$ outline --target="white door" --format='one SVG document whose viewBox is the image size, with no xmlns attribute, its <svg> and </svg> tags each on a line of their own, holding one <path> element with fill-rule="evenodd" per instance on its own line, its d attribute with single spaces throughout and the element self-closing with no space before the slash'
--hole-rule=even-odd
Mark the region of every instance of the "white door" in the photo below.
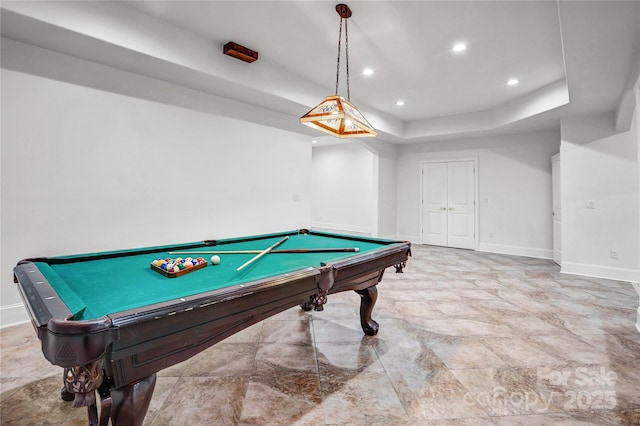
<svg viewBox="0 0 640 426">
<path fill-rule="evenodd" d="M 460 248 L 475 249 L 475 167 L 473 161 L 456 161 L 454 162 L 443 162 L 425 163 L 422 172 L 423 183 L 422 230 L 422 243 L 427 244 Z"/>
<path fill-rule="evenodd" d="M 552 210 L 553 220 L 553 259 L 556 264 L 561 265 L 562 240 L 561 237 L 561 222 L 562 218 L 561 211 L 560 175 L 561 177 L 560 168 L 560 154 L 557 154 L 552 157 L 552 204 L 553 212 Z"/>
<path fill-rule="evenodd" d="M 422 240 L 424 244 L 444 246 L 448 246 L 448 213 L 447 209 L 448 201 L 448 172 L 447 163 L 428 163 L 423 169 L 423 192 L 422 196 L 423 202 L 423 233 Z"/>
<path fill-rule="evenodd" d="M 472 161 L 466 161 L 462 162 L 448 162 L 448 247 L 475 249 L 475 192 L 474 165 Z"/>
</svg>

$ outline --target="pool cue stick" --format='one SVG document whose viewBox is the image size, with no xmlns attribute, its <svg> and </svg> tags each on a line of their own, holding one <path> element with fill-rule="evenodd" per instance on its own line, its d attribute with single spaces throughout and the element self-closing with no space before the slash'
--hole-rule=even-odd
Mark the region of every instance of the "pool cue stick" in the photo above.
<svg viewBox="0 0 640 426">
<path fill-rule="evenodd" d="M 359 248 L 328 248 L 306 249 L 289 249 L 273 250 L 269 253 L 314 253 L 337 252 L 359 252 Z M 182 251 L 168 252 L 168 254 L 175 255 L 205 254 L 254 254 L 261 253 L 261 250 L 241 250 L 235 251 L 229 250 L 227 251 Z"/>
<path fill-rule="evenodd" d="M 356 248 L 327 248 L 305 249 L 289 249 L 275 250 L 271 253 L 314 253 L 337 252 L 359 252 L 359 248 L 355 247 Z"/>
<path fill-rule="evenodd" d="M 247 266 L 261 258 L 263 256 L 267 254 L 276 247 L 283 243 L 289 239 L 289 236 L 287 236 L 282 239 L 268 248 L 264 250 L 236 269 L 237 273 L 238 272 Z"/>
</svg>

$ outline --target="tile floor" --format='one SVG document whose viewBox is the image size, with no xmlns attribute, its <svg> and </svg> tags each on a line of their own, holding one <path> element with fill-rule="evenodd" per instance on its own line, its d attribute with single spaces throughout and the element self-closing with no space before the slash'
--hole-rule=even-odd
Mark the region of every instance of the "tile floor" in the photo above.
<svg viewBox="0 0 640 426">
<path fill-rule="evenodd" d="M 630 425 L 640 425 L 640 334 L 635 327 L 638 295 L 629 283 L 563 275 L 552 261 L 415 245 L 404 275 L 386 271 L 373 317 L 381 324 L 377 337 L 362 336 L 358 318 L 359 297 L 353 292 L 331 295 L 325 311 L 307 313 L 295 307 L 236 335 L 185 362 L 160 372 L 145 425 Z M 86 412 L 60 400 L 61 370 L 48 364 L 40 353 L 39 344 L 30 323 L 0 330 L 1 367 L 0 422 L 4 425 L 86 425 Z"/>
</svg>

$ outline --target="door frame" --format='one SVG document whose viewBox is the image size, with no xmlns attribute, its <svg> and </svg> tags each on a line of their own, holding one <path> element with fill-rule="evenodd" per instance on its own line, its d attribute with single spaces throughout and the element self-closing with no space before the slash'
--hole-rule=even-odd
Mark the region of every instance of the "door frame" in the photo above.
<svg viewBox="0 0 640 426">
<path fill-rule="evenodd" d="M 472 161 L 474 169 L 474 246 L 473 250 L 478 251 L 479 247 L 479 237 L 480 233 L 479 216 L 479 191 L 478 178 L 479 172 L 478 165 L 479 161 L 478 157 L 448 157 L 446 158 L 433 158 L 420 161 L 419 178 L 419 198 L 420 202 L 419 215 L 419 240 L 421 245 L 424 244 L 423 237 L 424 234 L 423 229 L 424 201 L 422 197 L 423 191 L 423 183 L 424 179 L 423 175 L 423 171 L 426 164 L 435 163 L 446 163 L 466 161 Z"/>
<path fill-rule="evenodd" d="M 552 258 L 554 262 L 560 266 L 562 265 L 562 202 L 561 181 L 562 171 L 561 154 L 559 153 L 552 156 L 551 160 L 552 166 L 552 237 L 553 253 Z"/>
</svg>

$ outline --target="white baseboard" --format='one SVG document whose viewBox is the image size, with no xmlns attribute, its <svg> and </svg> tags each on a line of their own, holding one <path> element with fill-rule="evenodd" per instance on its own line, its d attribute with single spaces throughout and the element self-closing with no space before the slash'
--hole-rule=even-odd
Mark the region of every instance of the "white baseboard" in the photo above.
<svg viewBox="0 0 640 426">
<path fill-rule="evenodd" d="M 420 245 L 421 243 L 419 236 L 413 235 L 403 235 L 399 234 L 395 236 L 394 235 L 394 239 L 402 241 L 408 241 L 416 245 Z"/>
<path fill-rule="evenodd" d="M 491 253 L 513 255 L 545 259 L 553 259 L 553 249 L 544 249 L 497 244 L 479 243 L 478 251 Z"/>
<path fill-rule="evenodd" d="M 30 321 L 28 314 L 25 307 L 22 303 L 0 306 L 0 328 L 2 328 L 20 324 Z"/>
<path fill-rule="evenodd" d="M 553 249 L 541 249 L 525 247 L 497 244 L 480 243 L 476 251 L 483 252 L 530 257 L 545 259 L 553 259 Z M 399 235 L 395 237 L 400 240 L 410 241 L 413 244 L 421 245 L 420 236 L 410 235 Z"/>
<path fill-rule="evenodd" d="M 621 281 L 634 282 L 638 282 L 639 271 L 634 269 L 618 268 L 600 265 L 584 264 L 579 263 L 562 261 L 561 268 L 561 272 L 574 275 L 582 275 L 597 278 L 601 278 Z"/>
</svg>

